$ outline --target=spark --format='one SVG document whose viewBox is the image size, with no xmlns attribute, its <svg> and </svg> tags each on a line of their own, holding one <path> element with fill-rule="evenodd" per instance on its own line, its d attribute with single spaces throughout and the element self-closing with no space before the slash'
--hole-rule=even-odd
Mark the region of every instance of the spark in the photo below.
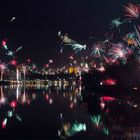
<svg viewBox="0 0 140 140">
<path fill-rule="evenodd" d="M 105 104 L 102 100 L 100 103 L 101 110 L 102 109 L 106 108 L 105 107 Z"/>
<path fill-rule="evenodd" d="M 113 28 L 115 27 L 118 28 L 120 27 L 120 24 L 121 26 L 123 22 L 120 21 L 120 18 L 115 18 L 117 19 L 113 19 L 110 24 L 112 29 Z"/>
<path fill-rule="evenodd" d="M 52 64 L 53 62 L 53 60 L 51 59 L 49 59 L 49 63 Z"/>
<path fill-rule="evenodd" d="M 11 107 L 14 108 L 17 106 L 17 102 L 16 101 L 12 101 L 10 104 Z"/>
<path fill-rule="evenodd" d="M 117 19 L 113 19 L 110 24 L 112 29 L 113 27 L 114 29 L 114 27 L 118 29 L 119 29 L 119 27 L 124 23 L 120 21 L 120 18 L 115 18 Z"/>
<path fill-rule="evenodd" d="M 80 123 L 76 122 L 71 125 L 70 123 L 65 123 L 62 125 L 62 129 L 60 130 L 60 134 L 58 134 L 62 137 L 64 137 L 64 138 L 73 136 L 78 133 L 82 131 L 86 131 L 86 124 L 84 123 Z"/>
<path fill-rule="evenodd" d="M 124 9 L 126 13 L 125 16 L 129 18 L 127 19 L 138 19 L 139 17 L 139 13 L 140 7 L 137 5 L 130 3 L 126 6 L 123 7 L 126 9 Z"/>
<path fill-rule="evenodd" d="M 109 135 L 109 130 L 107 128 L 103 128 L 103 131 L 105 135 Z"/>
<path fill-rule="evenodd" d="M 98 57 L 101 58 L 103 53 L 105 53 L 105 52 L 102 47 L 101 43 L 95 43 L 93 46 L 91 55 L 94 55 L 94 57 Z"/>
<path fill-rule="evenodd" d="M 12 66 L 13 65 L 16 66 L 17 65 L 17 61 L 14 59 L 10 62 Z"/>
<path fill-rule="evenodd" d="M 8 119 L 6 117 L 2 122 L 2 128 L 6 128 L 7 123 Z"/>
<path fill-rule="evenodd" d="M 5 97 L 1 97 L 0 100 L 0 104 L 5 104 L 6 102 L 6 98 Z"/>
<path fill-rule="evenodd" d="M 113 34 L 112 33 L 110 34 L 111 33 L 106 33 L 105 35 L 105 39 L 102 43 L 103 48 L 106 49 L 110 48 L 112 45 L 111 41 L 113 38 Z"/>
<path fill-rule="evenodd" d="M 63 52 L 64 47 L 61 47 L 60 49 L 60 53 L 64 53 Z"/>
<path fill-rule="evenodd" d="M 65 34 L 64 37 L 61 33 L 61 31 L 59 31 L 58 34 L 58 36 L 62 42 L 62 43 L 67 44 L 71 44 L 71 43 L 75 44 L 76 42 L 70 38 L 69 39 L 68 34 Z"/>
<path fill-rule="evenodd" d="M 8 48 L 6 44 L 7 43 L 6 40 L 2 40 L 2 48 L 3 46 L 6 51 Z"/>
<path fill-rule="evenodd" d="M 70 61 L 71 60 L 74 60 L 74 58 L 72 54 L 71 56 L 69 56 Z"/>
<path fill-rule="evenodd" d="M 138 30 L 136 26 L 134 26 L 137 38 L 136 39 L 137 42 L 140 47 L 140 34 L 139 29 L 138 31 L 139 27 L 138 25 Z"/>
<path fill-rule="evenodd" d="M 96 68 L 97 70 L 101 72 L 105 72 L 105 69 L 103 65 L 102 65 L 98 68 Z"/>
<path fill-rule="evenodd" d="M 31 61 L 31 59 L 28 58 L 27 61 L 29 64 Z"/>
<path fill-rule="evenodd" d="M 11 56 L 15 55 L 14 54 L 14 52 L 12 51 L 8 51 L 6 54 L 6 55 Z"/>
<path fill-rule="evenodd" d="M 49 64 L 45 64 L 45 67 L 48 68 L 49 66 Z"/>
<path fill-rule="evenodd" d="M 104 102 L 107 102 L 116 100 L 116 98 L 108 96 L 104 96 L 100 97 L 100 100 Z"/>
<path fill-rule="evenodd" d="M 17 18 L 15 17 L 11 17 L 13 18 L 9 21 L 12 22 Z"/>
<path fill-rule="evenodd" d="M 86 124 L 79 123 L 75 122 L 77 123 L 74 123 L 71 129 L 71 131 L 75 131 L 78 132 L 82 131 L 86 131 Z"/>
<path fill-rule="evenodd" d="M 127 42 L 128 45 L 132 45 L 133 47 L 136 46 L 137 46 L 136 35 L 136 34 L 132 32 L 133 33 L 128 33 L 124 38 L 123 36 L 123 40 Z"/>
<path fill-rule="evenodd" d="M 126 57 L 128 53 L 125 49 L 122 43 L 117 43 L 119 44 L 112 44 L 115 46 L 109 50 L 109 55 L 110 55 L 112 59 L 116 61 L 118 59 L 126 60 L 128 58 Z"/>
<path fill-rule="evenodd" d="M 101 121 L 101 116 L 99 115 L 95 115 L 90 117 L 92 122 L 94 123 L 92 124 L 94 124 L 98 127 Z"/>
<path fill-rule="evenodd" d="M 5 70 L 6 68 L 6 66 L 3 62 L 1 65 L 0 63 L 0 68 L 1 70 Z"/>
<path fill-rule="evenodd" d="M 116 82 L 118 82 L 114 79 L 107 79 L 102 81 L 103 85 L 108 85 L 109 86 L 116 85 Z"/>
<path fill-rule="evenodd" d="M 17 52 L 21 50 L 22 48 L 22 46 L 18 47 L 20 48 L 17 48 L 15 52 Z"/>
<path fill-rule="evenodd" d="M 6 65 L 3 63 L 4 64 L 0 64 L 1 76 L 1 82 L 3 79 L 4 70 L 6 69 Z"/>
<path fill-rule="evenodd" d="M 78 52 L 86 49 L 86 45 L 76 44 L 67 44 L 71 46 L 73 50 L 77 53 Z"/>
</svg>

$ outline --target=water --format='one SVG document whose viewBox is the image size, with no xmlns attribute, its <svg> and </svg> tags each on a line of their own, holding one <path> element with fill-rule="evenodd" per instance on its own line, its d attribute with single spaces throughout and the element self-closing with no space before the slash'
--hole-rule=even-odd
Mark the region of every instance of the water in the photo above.
<svg viewBox="0 0 140 140">
<path fill-rule="evenodd" d="M 0 131 L 0 139 L 84 139 L 109 140 L 132 139 L 130 140 L 140 139 L 140 128 L 139 123 L 140 107 L 138 103 L 125 100 L 120 100 L 108 97 L 101 98 L 102 95 L 95 93 L 89 93 L 82 91 L 80 86 L 73 85 L 67 85 L 61 86 L 55 85 L 45 86 L 41 86 L 37 85 L 39 86 L 29 87 L 14 86 L 8 87 L 0 87 L 0 120 L 1 124 Z"/>
</svg>

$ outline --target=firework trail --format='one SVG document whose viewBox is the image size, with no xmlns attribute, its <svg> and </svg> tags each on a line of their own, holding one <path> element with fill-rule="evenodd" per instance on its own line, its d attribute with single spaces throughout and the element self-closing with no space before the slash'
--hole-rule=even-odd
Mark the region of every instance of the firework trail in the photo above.
<svg viewBox="0 0 140 140">
<path fill-rule="evenodd" d="M 138 19 L 139 17 L 140 7 L 137 5 L 130 3 L 128 4 L 126 4 L 128 5 L 123 7 L 125 8 L 124 11 L 126 12 L 125 16 L 129 19 Z"/>
</svg>

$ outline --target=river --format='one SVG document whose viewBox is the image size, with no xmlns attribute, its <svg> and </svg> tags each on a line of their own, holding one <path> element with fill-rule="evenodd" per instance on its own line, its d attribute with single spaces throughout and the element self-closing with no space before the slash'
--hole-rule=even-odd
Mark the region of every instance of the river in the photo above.
<svg viewBox="0 0 140 140">
<path fill-rule="evenodd" d="M 139 124 L 140 120 L 138 116 L 139 116 L 140 109 L 139 104 L 134 103 L 129 100 L 121 100 L 107 96 L 103 96 L 99 94 L 95 93 L 90 93 L 83 91 L 80 85 L 49 85 L 23 86 L 17 85 L 19 86 L 0 86 L 0 120 L 1 124 L 0 129 L 0 139 L 84 139 L 107 140 L 119 140 L 132 139 L 130 140 L 140 139 L 140 129 Z"/>
</svg>

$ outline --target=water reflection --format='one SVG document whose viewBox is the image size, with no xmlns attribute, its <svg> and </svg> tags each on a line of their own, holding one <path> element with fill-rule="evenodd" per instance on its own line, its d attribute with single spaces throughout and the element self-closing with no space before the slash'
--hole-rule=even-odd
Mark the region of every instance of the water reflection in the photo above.
<svg viewBox="0 0 140 140">
<path fill-rule="evenodd" d="M 0 86 L 0 122 L 1 120 L 0 137 L 3 138 L 23 138 L 21 137 L 42 138 L 44 137 L 49 138 L 58 138 L 58 137 L 62 138 L 62 131 L 63 125 L 68 123 L 71 126 L 68 133 L 64 133 L 69 137 L 74 136 L 76 132 L 80 132 L 83 128 L 85 132 L 85 123 L 84 118 L 80 117 L 78 110 L 85 116 L 86 112 L 77 104 L 82 101 L 81 92 L 81 88 L 76 85 L 69 86 L 71 85 L 55 85 L 49 84 L 51 85 L 24 86 L 17 85 L 17 86 L 12 85 L 9 87 L 4 86 L 4 87 Z M 82 119 L 84 126 L 82 123 L 78 123 L 78 118 Z M 15 133 L 14 129 L 17 129 L 18 133 Z M 24 132 L 24 136 L 23 137 L 22 132 Z M 48 133 L 44 132 L 48 130 Z M 38 126 L 41 127 L 42 128 L 38 128 Z M 38 133 L 33 133 L 36 132 Z"/>
<path fill-rule="evenodd" d="M 140 129 L 139 124 L 140 106 L 138 102 L 132 101 L 131 102 L 130 98 L 122 99 L 107 96 L 103 96 L 99 94 L 93 93 L 89 93 L 82 91 L 81 85 L 58 85 L 51 84 L 47 85 L 27 86 L 21 86 L 20 85 L 7 87 L 0 86 L 0 120 L 1 124 L 0 133 L 0 138 L 8 139 L 9 138 L 34 138 L 39 139 L 43 138 L 62 139 L 74 138 L 79 139 L 83 138 L 100 139 L 112 139 L 116 140 L 123 139 L 131 139 L 131 140 L 140 138 Z"/>
<path fill-rule="evenodd" d="M 139 136 L 140 131 L 139 127 L 140 121 L 140 117 L 139 119 L 140 113 L 140 105 L 138 101 L 139 100 L 139 96 L 136 96 L 138 97 L 134 99 L 134 97 L 130 96 L 132 93 L 125 96 L 123 98 L 117 97 L 116 98 L 108 96 L 104 96 L 100 94 L 90 93 L 90 94 L 88 97 L 86 94 L 86 98 L 87 98 L 85 102 L 88 104 L 88 111 L 90 112 L 90 116 L 93 126 L 97 129 L 101 131 L 106 135 L 107 135 L 109 139 L 114 140 L 121 140 L 119 139 L 126 140 L 133 140 L 140 139 L 140 134 Z M 98 103 L 98 108 L 97 106 Z M 91 107 L 92 105 L 92 109 Z"/>
</svg>

